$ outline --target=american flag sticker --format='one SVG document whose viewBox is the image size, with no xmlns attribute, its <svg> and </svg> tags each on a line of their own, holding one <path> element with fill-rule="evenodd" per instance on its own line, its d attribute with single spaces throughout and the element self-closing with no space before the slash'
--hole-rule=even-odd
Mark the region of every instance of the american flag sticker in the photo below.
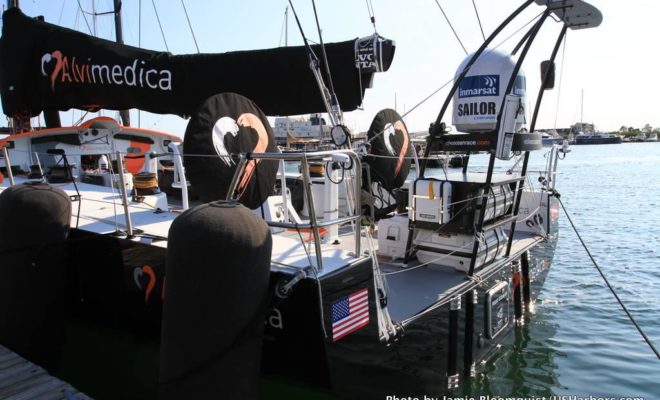
<svg viewBox="0 0 660 400">
<path fill-rule="evenodd" d="M 332 303 L 332 331 L 333 341 L 337 341 L 362 327 L 368 325 L 369 321 L 369 313 L 368 288 L 364 288 L 347 296 L 345 296 Z"/>
</svg>

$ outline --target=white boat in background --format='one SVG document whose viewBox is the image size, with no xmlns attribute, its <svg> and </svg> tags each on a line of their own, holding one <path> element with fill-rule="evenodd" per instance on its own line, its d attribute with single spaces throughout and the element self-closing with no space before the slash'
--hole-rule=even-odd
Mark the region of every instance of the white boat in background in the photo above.
<svg viewBox="0 0 660 400">
<path fill-rule="evenodd" d="M 562 144 L 565 139 L 556 133 L 556 131 L 548 131 L 538 132 L 537 130 L 537 133 L 541 133 L 543 146 L 551 146 L 556 144 L 558 145 Z"/>
<path fill-rule="evenodd" d="M 307 117 L 276 117 L 273 126 L 273 132 L 278 145 L 283 146 L 309 149 L 314 150 L 322 140 L 329 140 L 329 136 L 331 127 L 326 121 L 322 114 L 311 114 Z"/>
<path fill-rule="evenodd" d="M 646 135 L 642 132 L 639 133 L 629 138 L 628 142 L 643 142 L 647 141 L 647 139 Z"/>
<path fill-rule="evenodd" d="M 646 142 L 656 142 L 658 141 L 658 137 L 657 133 L 650 133 L 648 137 L 646 138 Z"/>
</svg>

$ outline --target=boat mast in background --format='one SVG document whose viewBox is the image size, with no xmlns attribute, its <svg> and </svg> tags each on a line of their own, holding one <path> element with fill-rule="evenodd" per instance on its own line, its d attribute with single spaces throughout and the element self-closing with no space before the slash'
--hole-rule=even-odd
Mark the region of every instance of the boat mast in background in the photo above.
<svg viewBox="0 0 660 400">
<path fill-rule="evenodd" d="M 584 89 L 582 89 L 581 92 L 581 107 L 580 126 L 580 131 L 584 132 L 584 126 L 583 110 L 584 98 Z"/>
</svg>

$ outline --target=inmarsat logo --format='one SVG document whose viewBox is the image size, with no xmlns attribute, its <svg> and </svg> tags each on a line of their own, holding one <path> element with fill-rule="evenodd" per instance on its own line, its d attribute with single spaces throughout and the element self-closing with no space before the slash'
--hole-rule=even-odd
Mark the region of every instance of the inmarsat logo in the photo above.
<svg viewBox="0 0 660 400">
<path fill-rule="evenodd" d="M 482 96 L 499 96 L 499 75 L 476 75 L 463 78 L 459 85 L 458 96 L 462 98 Z"/>
<path fill-rule="evenodd" d="M 497 82 L 496 79 L 491 76 L 486 76 L 482 79 L 484 79 L 484 82 L 485 86 L 492 88 L 495 84 Z"/>
<path fill-rule="evenodd" d="M 131 64 L 121 65 L 93 64 L 90 57 L 83 61 L 78 61 L 74 55 L 71 59 L 58 50 L 42 55 L 41 62 L 41 72 L 44 77 L 50 78 L 51 89 L 54 93 L 57 84 L 73 83 L 103 85 L 123 85 L 167 91 L 172 91 L 172 72 L 166 69 L 159 70 L 149 67 L 145 61 L 135 59 Z"/>
</svg>

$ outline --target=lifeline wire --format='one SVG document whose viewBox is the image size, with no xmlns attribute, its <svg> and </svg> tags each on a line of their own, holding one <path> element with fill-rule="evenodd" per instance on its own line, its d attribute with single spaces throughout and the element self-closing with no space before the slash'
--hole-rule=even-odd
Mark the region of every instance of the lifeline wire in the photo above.
<svg viewBox="0 0 660 400">
<path fill-rule="evenodd" d="M 606 277 L 584 242 L 565 207 L 559 196 L 556 197 L 575 233 L 589 257 L 609 289 L 625 312 L 632 323 L 636 328 L 659 360 L 660 358 L 660 354 L 651 341 L 643 331 L 632 315 L 617 294 Z"/>
</svg>

